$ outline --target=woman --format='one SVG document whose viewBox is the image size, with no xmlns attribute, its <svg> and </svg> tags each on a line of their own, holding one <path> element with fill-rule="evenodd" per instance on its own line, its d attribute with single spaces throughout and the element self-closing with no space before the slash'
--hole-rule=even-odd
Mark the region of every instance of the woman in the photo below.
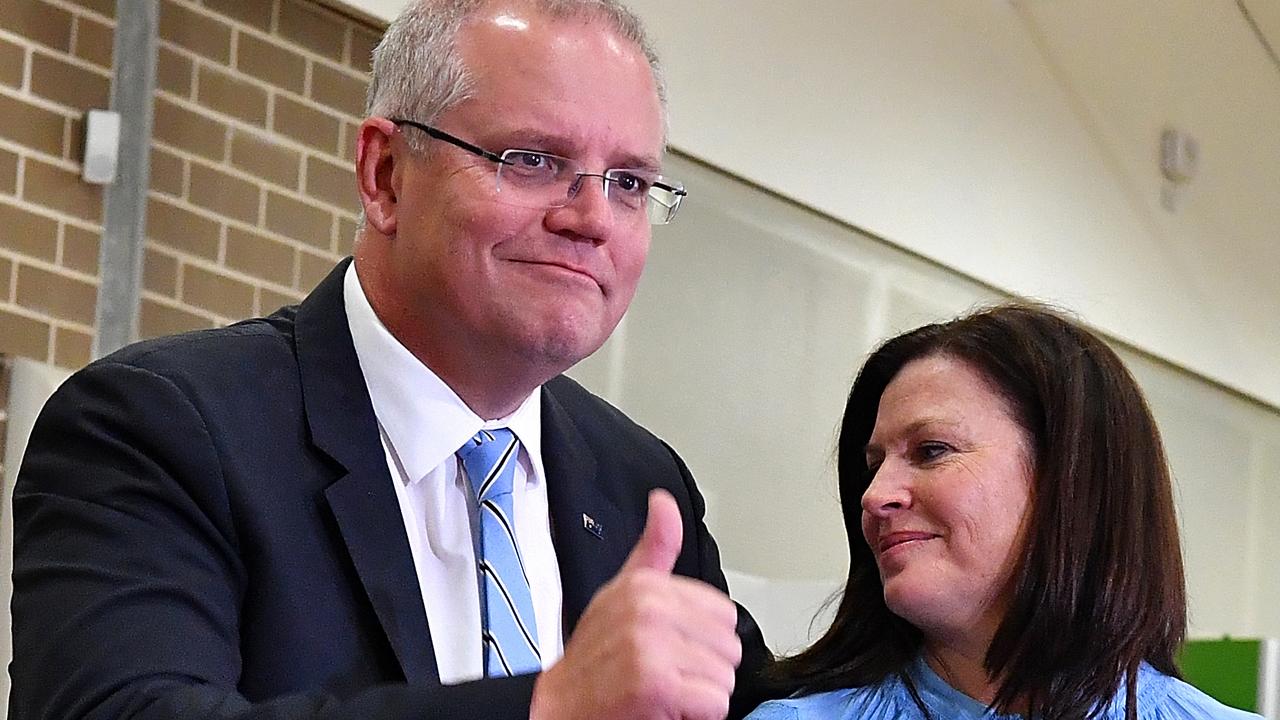
<svg viewBox="0 0 1280 720">
<path fill-rule="evenodd" d="M 1174 657 L 1186 631 L 1184 581 L 1169 473 L 1157 427 L 1132 376 L 1107 345 L 1076 324 L 1039 305 L 998 306 L 950 322 L 922 327 L 885 342 L 865 363 L 848 398 L 838 445 L 839 480 L 851 558 L 849 577 L 832 626 L 809 650 L 780 662 L 775 673 L 796 695 L 760 706 L 747 720 L 1024 717 L 1050 720 L 1103 719 L 1244 719 L 1258 716 L 1225 707 L 1179 679 Z"/>
</svg>

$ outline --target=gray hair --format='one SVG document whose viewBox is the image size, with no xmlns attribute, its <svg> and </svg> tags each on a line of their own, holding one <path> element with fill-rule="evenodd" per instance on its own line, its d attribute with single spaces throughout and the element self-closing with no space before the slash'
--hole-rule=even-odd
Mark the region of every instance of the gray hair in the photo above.
<svg viewBox="0 0 1280 720">
<path fill-rule="evenodd" d="M 470 97 L 473 82 L 457 48 L 457 36 L 464 23 L 492 0 L 415 0 L 391 23 L 373 54 L 373 69 L 366 102 L 366 114 L 372 116 L 412 118 L 430 124 L 445 111 Z M 648 61 L 664 116 L 665 127 L 666 91 L 659 59 L 638 17 L 617 0 L 530 0 L 529 5 L 553 18 L 590 17 L 602 20 L 616 33 L 639 47 Z M 416 150 L 422 150 L 420 136 L 416 132 L 407 137 Z"/>
</svg>

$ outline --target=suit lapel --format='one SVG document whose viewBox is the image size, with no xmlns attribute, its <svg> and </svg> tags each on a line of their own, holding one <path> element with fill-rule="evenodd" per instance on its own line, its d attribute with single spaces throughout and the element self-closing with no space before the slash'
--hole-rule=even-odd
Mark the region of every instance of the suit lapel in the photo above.
<svg viewBox="0 0 1280 720">
<path fill-rule="evenodd" d="M 415 568 L 399 507 L 377 429 L 376 420 L 352 342 L 343 301 L 343 279 L 350 260 L 339 264 L 299 307 L 296 322 L 297 353 L 307 419 L 316 446 L 343 466 L 346 472 L 326 490 L 325 495 L 365 592 L 408 682 L 439 681 Z"/>
<path fill-rule="evenodd" d="M 597 467 L 592 451 L 572 421 L 568 412 L 556 399 L 549 384 L 543 386 L 543 460 L 547 478 L 548 497 L 553 536 L 562 582 L 564 635 L 567 640 L 581 615 L 596 591 L 613 577 L 626 559 L 638 530 L 628 526 L 616 503 L 606 492 L 604 479 L 597 477 Z"/>
</svg>

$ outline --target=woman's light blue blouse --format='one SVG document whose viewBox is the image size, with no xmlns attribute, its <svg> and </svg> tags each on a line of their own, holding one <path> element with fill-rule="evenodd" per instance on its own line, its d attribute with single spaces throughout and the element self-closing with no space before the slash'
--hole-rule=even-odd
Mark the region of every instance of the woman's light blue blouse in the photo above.
<svg viewBox="0 0 1280 720">
<path fill-rule="evenodd" d="M 834 691 L 797 698 L 767 702 L 750 714 L 746 720 L 924 720 L 923 715 L 900 677 L 892 676 L 874 686 Z M 1225 706 L 1187 683 L 1163 674 L 1144 664 L 1137 680 L 1139 720 L 1262 720 L 1260 716 Z M 985 705 L 950 687 L 921 659 L 917 659 L 907 670 L 922 699 L 936 720 L 1018 720 L 1019 716 L 992 714 Z M 1126 711 L 1122 691 L 1098 720 L 1123 720 Z"/>
</svg>

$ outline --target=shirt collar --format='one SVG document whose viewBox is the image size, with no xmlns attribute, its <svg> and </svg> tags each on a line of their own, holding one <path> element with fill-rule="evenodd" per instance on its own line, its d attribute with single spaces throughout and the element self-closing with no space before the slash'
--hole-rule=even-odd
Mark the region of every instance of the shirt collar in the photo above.
<svg viewBox="0 0 1280 720">
<path fill-rule="evenodd" d="M 344 303 L 353 343 L 378 421 L 398 456 L 409 484 L 416 483 L 447 460 L 470 438 L 482 428 L 508 427 L 517 436 L 529 459 L 532 471 L 530 481 L 539 481 L 544 477 L 541 455 L 541 391 L 537 388 L 511 415 L 487 423 L 473 412 L 450 387 L 397 340 L 378 318 L 363 291 L 356 273 L 356 262 L 347 268 L 344 280 Z"/>
</svg>

